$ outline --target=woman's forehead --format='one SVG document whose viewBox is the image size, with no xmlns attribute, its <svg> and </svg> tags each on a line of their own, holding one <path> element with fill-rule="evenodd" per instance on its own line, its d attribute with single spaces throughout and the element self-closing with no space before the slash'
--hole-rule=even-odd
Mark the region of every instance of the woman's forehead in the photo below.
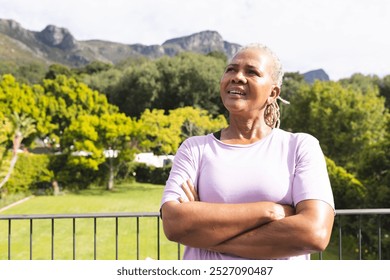
<svg viewBox="0 0 390 280">
<path fill-rule="evenodd" d="M 265 51 L 258 49 L 246 49 L 236 54 L 232 59 L 229 64 L 232 65 L 244 65 L 256 67 L 266 67 L 270 64 L 271 60 L 269 54 L 268 55 Z"/>
</svg>

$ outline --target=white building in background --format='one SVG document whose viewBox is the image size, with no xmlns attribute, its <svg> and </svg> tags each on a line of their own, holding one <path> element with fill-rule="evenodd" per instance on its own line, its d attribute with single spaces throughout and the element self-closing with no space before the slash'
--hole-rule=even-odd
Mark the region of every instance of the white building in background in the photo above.
<svg viewBox="0 0 390 280">
<path fill-rule="evenodd" d="M 159 156 L 155 155 L 151 152 L 147 153 L 144 153 L 136 154 L 135 158 L 135 162 L 144 163 L 148 165 L 154 166 L 157 167 L 163 167 L 172 163 L 174 156 L 172 155 L 161 155 Z"/>
</svg>

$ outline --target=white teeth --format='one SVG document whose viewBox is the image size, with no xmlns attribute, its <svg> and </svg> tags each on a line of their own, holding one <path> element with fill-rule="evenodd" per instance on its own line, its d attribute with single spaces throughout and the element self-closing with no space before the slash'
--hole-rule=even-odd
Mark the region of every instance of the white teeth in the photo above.
<svg viewBox="0 0 390 280">
<path fill-rule="evenodd" d="M 231 90 L 227 92 L 230 94 L 246 95 L 245 94 L 245 93 L 235 90 Z"/>
</svg>

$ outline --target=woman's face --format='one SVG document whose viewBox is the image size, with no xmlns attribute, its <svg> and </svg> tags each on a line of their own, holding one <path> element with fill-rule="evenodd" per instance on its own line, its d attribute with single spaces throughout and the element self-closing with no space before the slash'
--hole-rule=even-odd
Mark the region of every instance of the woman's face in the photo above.
<svg viewBox="0 0 390 280">
<path fill-rule="evenodd" d="M 275 83 L 272 78 L 272 72 L 273 62 L 269 55 L 263 51 L 258 49 L 247 49 L 237 54 L 226 68 L 220 83 L 220 93 L 223 104 L 231 114 L 238 113 L 257 113 L 265 108 L 268 103 L 272 103 L 276 99 L 279 94 L 280 89 Z"/>
</svg>

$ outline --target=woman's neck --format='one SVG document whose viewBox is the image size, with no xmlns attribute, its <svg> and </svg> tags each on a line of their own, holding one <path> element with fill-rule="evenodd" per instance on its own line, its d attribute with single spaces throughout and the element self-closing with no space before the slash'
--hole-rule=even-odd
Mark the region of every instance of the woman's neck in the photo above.
<svg viewBox="0 0 390 280">
<path fill-rule="evenodd" d="M 230 115 L 229 120 L 229 126 L 221 131 L 221 141 L 226 143 L 235 144 L 250 144 L 258 141 L 269 135 L 272 131 L 272 128 L 266 125 L 263 119 L 258 117 L 254 118 L 238 118 Z"/>
</svg>

